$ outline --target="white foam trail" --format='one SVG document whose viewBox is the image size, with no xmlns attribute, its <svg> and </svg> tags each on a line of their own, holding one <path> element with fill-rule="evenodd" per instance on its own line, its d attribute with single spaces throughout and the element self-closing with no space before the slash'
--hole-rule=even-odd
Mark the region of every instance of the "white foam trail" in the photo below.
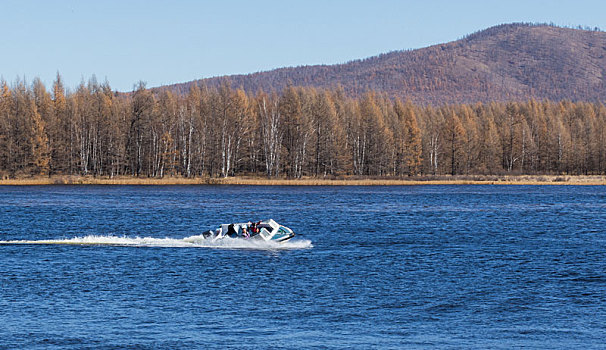
<svg viewBox="0 0 606 350">
<path fill-rule="evenodd" d="M 218 240 L 206 239 L 202 236 L 192 236 L 181 239 L 167 238 L 136 237 L 132 238 L 126 237 L 89 235 L 89 236 L 55 240 L 22 240 L 0 241 L 0 244 L 33 244 L 84 245 L 99 245 L 122 246 L 153 247 L 197 247 L 210 248 L 233 249 L 277 250 L 287 250 L 312 248 L 313 246 L 309 240 L 305 240 L 293 239 L 283 243 L 275 242 L 267 242 L 259 240 L 234 239 L 227 237 Z"/>
</svg>

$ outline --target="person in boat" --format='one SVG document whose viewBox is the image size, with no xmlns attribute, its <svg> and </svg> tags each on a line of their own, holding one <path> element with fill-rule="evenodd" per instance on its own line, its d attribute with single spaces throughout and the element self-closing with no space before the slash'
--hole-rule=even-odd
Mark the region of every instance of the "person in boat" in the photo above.
<svg viewBox="0 0 606 350">
<path fill-rule="evenodd" d="M 250 236 L 247 229 L 247 226 L 246 225 L 242 227 L 242 234 L 243 238 L 248 239 Z"/>
<path fill-rule="evenodd" d="M 251 237 L 259 233 L 259 229 L 258 228 L 257 223 L 253 222 L 250 225 L 250 235 Z"/>
<path fill-rule="evenodd" d="M 232 238 L 236 236 L 237 236 L 237 232 L 235 228 L 235 226 L 233 223 L 228 226 L 228 230 L 226 234 L 227 235 Z"/>
</svg>

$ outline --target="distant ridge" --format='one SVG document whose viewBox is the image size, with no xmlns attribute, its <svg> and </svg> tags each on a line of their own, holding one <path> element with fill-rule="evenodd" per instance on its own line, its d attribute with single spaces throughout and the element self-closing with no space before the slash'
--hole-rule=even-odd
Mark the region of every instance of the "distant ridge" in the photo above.
<svg viewBox="0 0 606 350">
<path fill-rule="evenodd" d="M 514 23 L 495 26 L 469 35 L 460 40 L 409 51 L 396 51 L 343 64 L 303 66 L 277 69 L 258 73 L 210 78 L 161 87 L 156 89 L 168 89 L 185 94 L 193 84 L 217 86 L 227 78 L 233 87 L 241 87 L 248 92 L 280 90 L 289 85 L 329 88 L 341 86 L 348 95 L 357 97 L 370 90 L 422 104 L 444 104 L 501 101 L 522 101 L 530 98 L 555 100 L 590 101 L 606 101 L 606 33 L 598 30 L 571 29 L 541 24 Z"/>
</svg>

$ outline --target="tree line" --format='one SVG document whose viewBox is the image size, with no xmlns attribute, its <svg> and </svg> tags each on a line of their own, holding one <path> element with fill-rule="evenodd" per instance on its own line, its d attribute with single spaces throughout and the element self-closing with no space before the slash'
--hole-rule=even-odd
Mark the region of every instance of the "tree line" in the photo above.
<svg viewBox="0 0 606 350">
<path fill-rule="evenodd" d="M 152 91 L 140 82 L 130 94 L 113 92 L 108 83 L 99 83 L 94 77 L 68 92 L 58 75 L 49 92 L 38 78 L 30 84 L 20 80 L 10 86 L 4 81 L 0 82 L 0 175 L 5 178 L 39 175 L 67 175 L 161 177 L 168 176 L 201 177 L 223 177 L 241 175 L 299 178 L 304 176 L 325 177 L 348 175 L 371 176 L 401 176 L 457 174 L 604 174 L 606 170 L 606 107 L 600 103 L 553 101 L 502 102 L 435 106 L 424 106 L 389 98 L 379 93 L 368 92 L 359 98 L 349 98 L 341 88 L 323 90 L 307 87 L 289 86 L 280 93 L 259 91 L 252 95 L 231 86 L 227 80 L 216 88 L 192 86 L 187 94 L 175 94 L 168 90 Z"/>
</svg>

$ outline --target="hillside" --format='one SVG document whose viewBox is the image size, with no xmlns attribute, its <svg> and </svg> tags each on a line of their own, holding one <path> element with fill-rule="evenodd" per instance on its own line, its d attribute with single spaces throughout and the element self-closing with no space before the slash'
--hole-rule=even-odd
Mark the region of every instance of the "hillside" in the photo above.
<svg viewBox="0 0 606 350">
<path fill-rule="evenodd" d="M 336 65 L 320 65 L 283 68 L 257 73 L 205 79 L 162 87 L 185 93 L 193 83 L 215 87 L 226 78 L 230 80 L 233 87 L 241 87 L 248 91 L 254 92 L 260 89 L 281 91 L 288 84 L 326 88 L 341 85 L 348 95 L 356 97 L 368 90 L 380 91 L 392 96 L 423 104 L 466 103 L 495 101 L 526 100 L 530 97 L 555 100 L 568 99 L 572 100 L 601 101 L 606 99 L 606 32 L 565 28 L 543 25 L 517 24 L 506 24 L 489 28 L 453 42 L 410 51 L 397 51 L 369 58 Z"/>
</svg>

